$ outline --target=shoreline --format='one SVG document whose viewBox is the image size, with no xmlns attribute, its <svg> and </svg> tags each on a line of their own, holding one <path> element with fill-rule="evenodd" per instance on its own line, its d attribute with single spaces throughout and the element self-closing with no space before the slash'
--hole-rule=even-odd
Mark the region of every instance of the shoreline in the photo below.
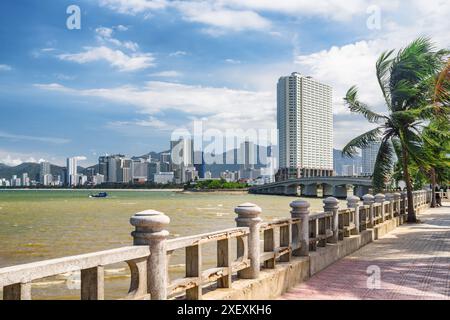
<svg viewBox="0 0 450 320">
<path fill-rule="evenodd" d="M 181 193 L 191 194 L 189 193 L 196 194 L 207 194 L 211 193 L 232 194 L 249 194 L 249 193 L 248 189 L 212 189 L 210 190 L 183 190 Z"/>
<path fill-rule="evenodd" d="M 112 192 L 116 191 L 125 192 L 182 192 L 185 190 L 183 189 L 71 189 L 67 188 L 55 189 L 44 189 L 46 188 L 38 189 L 19 188 L 17 189 L 0 189 L 0 192 L 5 191 L 68 191 L 83 192 L 81 191 L 96 192 L 107 191 Z"/>
</svg>

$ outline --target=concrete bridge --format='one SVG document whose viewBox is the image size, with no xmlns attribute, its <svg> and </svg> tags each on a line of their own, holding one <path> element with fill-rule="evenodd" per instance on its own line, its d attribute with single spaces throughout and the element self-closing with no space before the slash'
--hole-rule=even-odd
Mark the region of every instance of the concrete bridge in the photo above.
<svg viewBox="0 0 450 320">
<path fill-rule="evenodd" d="M 287 195 L 298 196 L 315 197 L 320 196 L 325 197 L 332 196 L 338 198 L 346 198 L 350 194 L 362 198 L 363 195 L 368 194 L 372 185 L 372 179 L 368 177 L 347 177 L 336 176 L 332 177 L 308 177 L 277 182 L 258 186 L 254 186 L 249 189 L 249 193 L 260 194 Z"/>
<path fill-rule="evenodd" d="M 237 227 L 198 235 L 171 238 L 168 229 L 170 218 L 163 213 L 151 210 L 137 213 L 131 217 L 130 222 L 135 229 L 132 233 L 133 245 L 115 249 L 13 266 L 0 269 L 0 287 L 4 300 L 30 300 L 34 281 L 67 273 L 80 272 L 81 283 L 80 296 L 83 300 L 105 300 L 105 266 L 125 262 L 129 265 L 130 289 L 123 299 L 148 300 L 185 299 L 189 300 L 210 299 L 221 300 L 276 299 L 299 283 L 304 282 L 335 262 L 383 236 L 405 222 L 408 205 L 405 192 L 391 194 L 365 195 L 362 203 L 357 196 L 351 196 L 347 199 L 346 208 L 341 207 L 338 199 L 330 197 L 324 200 L 323 212 L 310 213 L 308 201 L 294 200 L 285 211 L 290 213 L 285 219 L 266 221 L 262 220 L 262 209 L 253 204 L 245 203 L 235 208 Z M 169 271 L 170 258 L 176 252 L 185 256 L 185 275 L 173 280 Z M 413 204 L 416 212 L 420 213 L 429 208 L 431 191 L 414 191 Z M 216 266 L 207 268 L 202 258 L 204 244 L 216 244 Z M 334 275 L 328 284 L 340 281 Z M 394 237 L 391 242 L 397 241 Z"/>
</svg>

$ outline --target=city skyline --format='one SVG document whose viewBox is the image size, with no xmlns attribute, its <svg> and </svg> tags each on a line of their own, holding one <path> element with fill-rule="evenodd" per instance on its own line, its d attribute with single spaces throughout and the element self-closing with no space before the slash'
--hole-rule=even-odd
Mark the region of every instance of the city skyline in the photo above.
<svg viewBox="0 0 450 320">
<path fill-rule="evenodd" d="M 357 1 L 351 6 L 334 1 L 327 1 L 329 6 L 308 5 L 306 1 L 287 1 L 282 5 L 273 6 L 266 2 L 243 1 L 239 5 L 233 1 L 209 2 L 163 1 L 156 7 L 151 0 L 134 1 L 135 7 L 116 0 L 84 1 L 29 2 L 25 11 L 16 1 L 3 1 L 0 5 L 1 12 L 9 13 L 0 21 L 2 43 L 8 44 L 0 54 L 0 91 L 1 97 L 0 162 L 10 164 L 43 159 L 60 165 L 64 164 L 67 155 L 84 156 L 92 164 L 99 155 L 121 152 L 132 154 L 168 150 L 168 137 L 172 129 L 188 125 L 192 119 L 208 119 L 209 126 L 221 129 L 228 127 L 240 128 L 250 124 L 257 128 L 274 128 L 276 124 L 276 91 L 273 84 L 280 75 L 297 71 L 311 76 L 335 88 L 333 103 L 335 148 L 340 148 L 352 137 L 367 130 L 368 125 L 347 111 L 342 101 L 345 91 L 356 82 L 368 85 L 361 90 L 361 99 L 373 102 L 376 109 L 382 105 L 373 70 L 376 59 L 382 51 L 401 46 L 419 35 L 431 35 L 439 47 L 449 46 L 449 38 L 443 22 L 450 6 L 444 1 L 414 1 L 410 3 L 375 1 L 375 8 L 380 10 L 380 28 L 369 28 L 366 21 L 375 14 L 372 1 Z M 66 26 L 66 8 L 73 3 L 81 8 L 81 30 L 68 30 Z M 14 32 L 7 31 L 11 25 L 15 26 Z M 203 14 L 207 13 L 211 18 L 207 20 Z M 46 31 L 34 33 L 29 30 Z"/>
</svg>

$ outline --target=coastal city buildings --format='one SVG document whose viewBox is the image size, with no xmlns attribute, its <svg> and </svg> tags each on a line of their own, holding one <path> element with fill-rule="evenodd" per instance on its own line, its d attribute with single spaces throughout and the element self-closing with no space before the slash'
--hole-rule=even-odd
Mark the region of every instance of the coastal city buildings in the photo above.
<svg viewBox="0 0 450 320">
<path fill-rule="evenodd" d="M 46 179 L 46 176 L 51 175 L 51 167 L 50 163 L 46 161 L 42 161 L 41 163 L 40 161 L 40 172 L 39 177 L 40 175 L 40 180 L 41 184 L 45 185 L 49 185 L 45 183 L 47 182 L 48 184 L 48 176 Z"/>
<path fill-rule="evenodd" d="M 68 185 L 71 186 L 76 186 L 81 182 L 79 181 L 80 177 L 78 175 L 78 160 L 75 156 L 71 158 L 67 158 L 67 176 L 66 180 Z"/>
<path fill-rule="evenodd" d="M 362 175 L 367 176 L 372 176 L 373 174 L 375 164 L 378 153 L 380 147 L 380 143 L 372 142 L 366 148 L 362 148 L 361 152 L 362 158 Z"/>
<path fill-rule="evenodd" d="M 333 176 L 333 125 L 332 102 L 332 88 L 309 77 L 295 72 L 288 76 L 280 77 L 277 86 L 277 124 L 279 139 L 279 170 L 277 176 L 277 180 L 285 180 L 292 178 L 315 176 Z"/>
</svg>

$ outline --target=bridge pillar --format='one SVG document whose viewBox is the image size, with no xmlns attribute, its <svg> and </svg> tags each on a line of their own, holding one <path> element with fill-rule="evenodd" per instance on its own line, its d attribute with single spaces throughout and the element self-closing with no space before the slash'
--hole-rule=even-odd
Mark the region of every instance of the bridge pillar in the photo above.
<svg viewBox="0 0 450 320">
<path fill-rule="evenodd" d="M 167 300 L 167 294 L 168 279 L 167 274 L 167 264 L 166 241 L 170 233 L 165 228 L 170 224 L 170 218 L 163 213 L 152 210 L 149 210 L 137 213 L 130 218 L 130 223 L 136 228 L 132 233 L 134 245 L 149 245 L 151 254 L 147 261 L 147 286 L 152 300 Z"/>
<path fill-rule="evenodd" d="M 329 197 L 334 195 L 334 190 L 332 185 L 327 184 L 323 184 L 323 196 L 325 197 Z"/>
<path fill-rule="evenodd" d="M 288 189 L 288 195 L 294 196 L 298 196 L 299 194 L 298 185 L 291 185 Z"/>
<path fill-rule="evenodd" d="M 333 192 L 333 196 L 337 198 L 347 198 L 347 187 L 346 185 L 343 185 L 339 186 L 334 186 Z"/>
<path fill-rule="evenodd" d="M 293 230 L 292 231 L 293 242 L 297 241 L 300 242 L 300 249 L 294 251 L 293 254 L 295 256 L 309 256 L 309 209 L 310 205 L 307 201 L 299 200 L 297 201 L 293 201 L 290 205 L 292 209 L 291 212 L 291 216 L 294 220 L 298 218 L 301 220 L 300 229 L 294 229 L 294 227 L 298 228 L 298 224 L 292 226 Z"/>
<path fill-rule="evenodd" d="M 305 188 L 304 196 L 315 197 L 317 197 L 317 185 L 315 184 L 309 184 L 311 185 L 306 185 Z"/>
<path fill-rule="evenodd" d="M 354 194 L 359 197 L 361 198 L 365 195 L 369 193 L 370 189 L 370 187 L 368 186 L 357 185 L 354 189 Z"/>
<path fill-rule="evenodd" d="M 248 257 L 252 264 L 247 268 L 238 272 L 239 278 L 246 279 L 256 279 L 259 277 L 260 267 L 260 224 L 262 220 L 260 217 L 262 211 L 261 208 L 254 204 L 248 203 L 244 203 L 235 208 L 235 213 L 238 215 L 236 219 L 237 227 L 249 227 L 250 231 L 248 238 Z M 238 256 L 240 256 L 240 252 L 244 250 L 238 246 Z"/>
<path fill-rule="evenodd" d="M 339 238 L 338 229 L 339 220 L 338 217 L 339 202 L 337 198 L 330 197 L 323 200 L 324 206 L 324 211 L 327 212 L 331 212 L 333 213 L 332 224 L 333 237 L 328 241 L 332 243 L 337 243 Z"/>
</svg>

